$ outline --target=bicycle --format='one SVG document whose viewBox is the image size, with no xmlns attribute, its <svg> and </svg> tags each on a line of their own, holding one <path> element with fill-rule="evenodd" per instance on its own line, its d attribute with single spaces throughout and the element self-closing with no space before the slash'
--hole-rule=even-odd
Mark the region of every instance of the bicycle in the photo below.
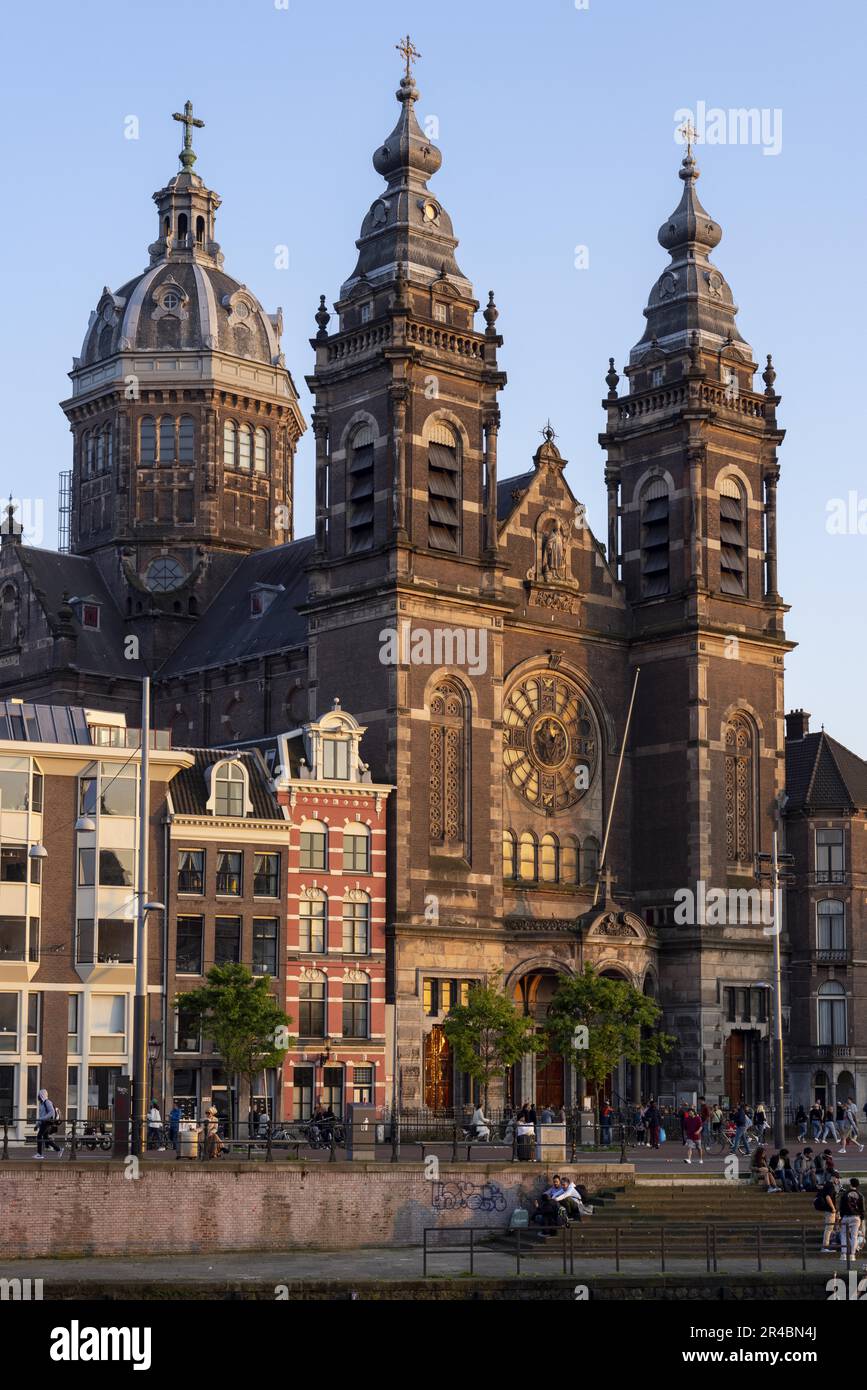
<svg viewBox="0 0 867 1390">
<path fill-rule="evenodd" d="M 732 1151 L 732 1146 L 737 1127 L 731 1122 L 725 1122 L 719 1126 L 718 1132 L 712 1136 L 706 1147 L 708 1154 L 723 1155 Z M 752 1154 L 757 1146 L 762 1142 L 759 1134 L 753 1125 L 749 1125 L 744 1132 L 743 1139 L 747 1146 L 749 1153 Z"/>
</svg>

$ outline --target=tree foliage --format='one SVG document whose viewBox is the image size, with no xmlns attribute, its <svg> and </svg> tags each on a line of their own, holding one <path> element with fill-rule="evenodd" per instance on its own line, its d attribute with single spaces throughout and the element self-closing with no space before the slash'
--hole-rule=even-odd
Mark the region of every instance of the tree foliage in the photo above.
<svg viewBox="0 0 867 1390">
<path fill-rule="evenodd" d="M 289 1035 L 289 1020 L 270 993 L 271 979 L 267 976 L 256 976 L 243 964 L 231 962 L 214 966 L 208 973 L 204 987 L 177 995 L 176 1006 L 194 1016 L 203 1036 L 211 1040 L 227 1071 L 244 1077 L 248 1081 L 250 1097 L 254 1094 L 255 1078 L 267 1068 L 279 1067 L 294 1041 Z"/>
<path fill-rule="evenodd" d="M 519 1012 L 514 1003 L 501 992 L 498 981 L 494 979 L 488 984 L 471 987 L 467 1004 L 452 1008 L 444 1024 L 445 1034 L 454 1051 L 458 1067 L 482 1086 L 484 1107 L 487 1107 L 489 1085 L 491 1081 L 517 1062 L 527 1053 L 536 1050 L 535 1021 Z"/>
<path fill-rule="evenodd" d="M 626 981 L 600 976 L 588 965 L 581 975 L 560 978 L 543 1029 L 548 1051 L 557 1053 L 573 1064 L 592 1085 L 599 1086 L 623 1058 L 632 1063 L 657 1064 L 677 1039 L 658 1030 L 661 1009 L 655 1000 L 642 994 Z"/>
</svg>

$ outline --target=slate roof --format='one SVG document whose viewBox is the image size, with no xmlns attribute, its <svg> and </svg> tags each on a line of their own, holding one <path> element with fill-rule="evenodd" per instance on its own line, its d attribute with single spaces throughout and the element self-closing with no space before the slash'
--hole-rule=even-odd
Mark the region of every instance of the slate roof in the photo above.
<svg viewBox="0 0 867 1390">
<path fill-rule="evenodd" d="M 498 521 L 503 522 L 511 513 L 517 504 L 516 499 L 511 495 L 515 491 L 526 492 L 535 475 L 536 469 L 532 468 L 523 474 L 499 480 L 497 484 L 497 513 Z"/>
<path fill-rule="evenodd" d="M 128 679 L 141 677 L 145 670 L 140 662 L 126 659 L 124 653 L 125 626 L 123 620 L 95 562 L 89 557 L 66 554 L 34 547 L 21 546 L 19 552 L 21 563 L 35 590 L 40 590 L 39 600 L 53 624 L 63 601 L 64 592 L 71 597 L 87 597 L 101 604 L 99 629 L 83 627 L 74 613 L 72 620 L 77 637 L 74 665 L 83 672 Z"/>
<path fill-rule="evenodd" d="M 842 808 L 867 809 L 867 762 L 822 731 L 786 741 L 786 789 L 788 797 L 787 812 L 799 810 L 838 810 Z"/>
<path fill-rule="evenodd" d="M 304 643 L 307 639 L 307 621 L 296 609 L 307 600 L 308 585 L 305 570 L 313 553 L 314 537 L 305 537 L 290 543 L 256 552 L 244 558 L 190 633 L 173 653 L 159 672 L 160 680 L 259 656 Z M 256 583 L 282 587 L 262 617 L 251 618 L 249 592 Z"/>
<path fill-rule="evenodd" d="M 250 796 L 253 807 L 253 819 L 284 822 L 283 812 L 270 785 L 269 773 L 258 751 L 199 749 L 184 750 L 193 754 L 195 760 L 192 767 L 181 769 L 171 782 L 169 792 L 174 811 L 180 815 L 206 815 L 208 795 L 206 769 L 225 758 L 240 761 L 248 772 Z"/>
</svg>

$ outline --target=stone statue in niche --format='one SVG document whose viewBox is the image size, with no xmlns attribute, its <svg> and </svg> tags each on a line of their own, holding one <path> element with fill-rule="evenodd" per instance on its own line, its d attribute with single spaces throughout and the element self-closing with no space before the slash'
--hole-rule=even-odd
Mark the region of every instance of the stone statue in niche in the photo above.
<svg viewBox="0 0 867 1390">
<path fill-rule="evenodd" d="M 544 536 L 542 546 L 542 575 L 543 581 L 563 581 L 566 577 L 566 554 L 565 537 L 562 524 L 559 519 L 555 519 L 553 526 Z"/>
</svg>

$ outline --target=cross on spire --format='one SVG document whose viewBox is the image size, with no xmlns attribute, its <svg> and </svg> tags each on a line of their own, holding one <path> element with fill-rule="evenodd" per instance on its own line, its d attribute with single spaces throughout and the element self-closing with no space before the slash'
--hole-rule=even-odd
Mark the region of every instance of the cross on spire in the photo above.
<svg viewBox="0 0 867 1390">
<path fill-rule="evenodd" d="M 408 33 L 395 48 L 401 53 L 405 61 L 405 76 L 407 80 L 411 79 L 411 65 L 422 56 L 413 44 Z"/>
<path fill-rule="evenodd" d="M 193 107 L 192 102 L 188 100 L 185 104 L 183 113 L 173 113 L 173 119 L 182 123 L 185 128 L 183 149 L 179 157 L 184 169 L 191 169 L 196 160 L 196 156 L 192 148 L 192 127 L 201 128 L 205 125 L 204 121 L 193 116 Z"/>
<path fill-rule="evenodd" d="M 678 132 L 685 140 L 687 147 L 687 157 L 691 157 L 692 153 L 692 145 L 697 133 L 689 118 L 683 126 L 679 127 Z"/>
<path fill-rule="evenodd" d="M 599 876 L 599 882 L 604 886 L 605 894 L 605 902 L 608 903 L 612 898 L 612 886 L 616 879 L 609 865 L 606 864 L 604 870 Z"/>
<path fill-rule="evenodd" d="M 540 432 L 545 440 L 550 444 L 557 437 L 549 418 L 546 423 L 546 425 Z"/>
</svg>

